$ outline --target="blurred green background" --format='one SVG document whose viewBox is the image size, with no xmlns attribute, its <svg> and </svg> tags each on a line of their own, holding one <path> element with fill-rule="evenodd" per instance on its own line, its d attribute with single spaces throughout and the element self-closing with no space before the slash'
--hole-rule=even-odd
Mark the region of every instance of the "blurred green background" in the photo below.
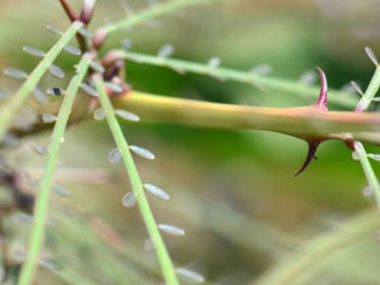
<svg viewBox="0 0 380 285">
<path fill-rule="evenodd" d="M 143 180 L 160 186 L 168 191 L 172 198 L 168 203 L 149 197 L 156 219 L 186 228 L 187 234 L 182 238 L 164 237 L 175 263 L 201 272 L 210 284 L 248 284 L 284 266 L 291 277 L 268 282 L 274 284 L 380 284 L 380 246 L 375 240 L 378 219 L 371 214 L 359 221 L 350 219 L 374 206 L 372 198 L 361 195 L 367 182 L 358 162 L 351 159 L 351 151 L 340 142 L 331 141 L 322 145 L 317 152 L 318 159 L 299 177 L 293 177 L 306 156 L 306 144 L 299 140 L 278 134 L 250 131 L 201 129 L 167 124 L 123 124 L 123 129 L 130 143 L 144 146 L 155 152 L 157 159 L 152 162 L 136 159 Z M 155 54 L 162 45 L 169 43 L 175 46 L 175 57 L 202 62 L 218 55 L 224 66 L 246 71 L 263 62 L 271 65 L 274 76 L 297 80 L 302 74 L 318 65 L 325 70 L 331 88 L 339 89 L 351 80 L 357 80 L 365 88 L 371 77 L 374 69 L 364 52 L 364 47 L 369 46 L 378 54 L 380 49 L 379 16 L 380 0 L 353 1 L 335 0 L 281 1 L 231 0 L 188 8 L 150 23 L 111 36 L 103 52 L 119 45 L 124 37 L 132 39 L 132 51 Z M 105 122 L 86 121 L 68 130 L 60 157 L 62 163 L 57 169 L 56 180 L 71 192 L 67 198 L 55 197 L 51 200 L 52 214 L 57 225 L 49 230 L 45 254 L 59 265 L 57 270 L 41 270 L 37 284 L 162 284 L 153 251 L 144 249 L 147 234 L 137 208 L 127 209 L 122 206 L 121 199 L 125 192 L 130 191 L 129 182 L 122 165 L 110 165 L 107 158 L 114 144 Z M 226 103 L 284 107 L 301 106 L 312 102 L 294 95 L 265 92 L 253 87 L 192 74 L 180 75 L 168 69 L 128 63 L 126 79 L 136 90 L 171 96 Z M 0 69 L 11 66 L 31 71 L 39 60 L 22 53 L 21 48 L 24 44 L 48 50 L 55 40 L 45 29 L 46 24 L 52 24 L 64 30 L 69 24 L 58 2 L 49 0 L 15 1 L 0 0 Z M 3 149 L 3 153 L 20 172 L 26 171 L 35 179 L 41 178 L 45 159 L 31 152 L 30 143 L 48 145 L 49 131 L 41 134 L 23 138 L 23 146 L 15 150 Z M 120 0 L 100 1 L 90 30 L 125 16 Z M 9 215 L 6 222 L 11 253 L 24 247 L 29 227 L 14 223 Z M 47 74 L 39 85 L 44 89 L 53 85 L 65 87 L 69 79 L 58 81 Z M 62 54 L 56 62 L 62 68 L 72 71 L 75 58 Z M 99 218 L 117 233 L 119 240 L 101 226 L 101 230 L 110 240 L 104 241 L 99 233 Z M 137 11 L 148 7 L 146 2 L 129 0 L 130 5 Z M 16 83 L 1 76 L 0 87 L 17 88 Z M 348 220 L 348 232 L 335 231 L 336 225 Z M 304 257 L 313 259 L 295 270 Z M 79 9 L 81 2 L 72 0 L 71 4 Z M 379 164 L 373 164 L 376 171 L 380 174 Z M 380 150 L 368 147 L 375 152 Z"/>
</svg>

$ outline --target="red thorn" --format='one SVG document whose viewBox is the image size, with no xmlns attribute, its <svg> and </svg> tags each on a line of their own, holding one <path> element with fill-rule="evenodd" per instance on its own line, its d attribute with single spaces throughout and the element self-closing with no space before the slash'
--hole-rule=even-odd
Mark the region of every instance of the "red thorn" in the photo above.
<svg viewBox="0 0 380 285">
<path fill-rule="evenodd" d="M 296 176 L 297 176 L 303 172 L 311 162 L 314 157 L 315 159 L 315 155 L 317 148 L 321 142 L 320 140 L 315 140 L 317 141 L 312 141 L 308 142 L 308 151 L 305 162 L 304 163 L 300 169 L 295 175 Z"/>
<path fill-rule="evenodd" d="M 76 14 L 72 9 L 70 5 L 65 1 L 67 0 L 60 0 L 60 2 L 62 6 L 65 11 L 71 22 L 73 22 L 77 20 L 78 20 L 78 16 Z"/>
<path fill-rule="evenodd" d="M 328 85 L 325 73 L 323 71 L 319 66 L 316 66 L 316 69 L 319 71 L 321 79 L 321 85 L 320 94 L 318 99 L 315 105 L 316 106 L 324 110 L 327 110 L 327 101 L 328 89 Z"/>
</svg>

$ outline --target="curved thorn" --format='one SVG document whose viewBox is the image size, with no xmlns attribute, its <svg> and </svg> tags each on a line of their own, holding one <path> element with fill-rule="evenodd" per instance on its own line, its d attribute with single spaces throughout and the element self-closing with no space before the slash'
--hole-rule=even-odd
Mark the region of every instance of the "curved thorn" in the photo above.
<svg viewBox="0 0 380 285">
<path fill-rule="evenodd" d="M 325 74 L 322 69 L 318 66 L 316 66 L 316 69 L 319 71 L 321 79 L 321 85 L 320 94 L 318 99 L 315 105 L 319 107 L 327 108 L 326 107 L 327 103 L 328 85 L 327 80 Z"/>
<path fill-rule="evenodd" d="M 308 142 L 308 151 L 305 162 L 304 163 L 300 169 L 300 171 L 299 169 L 295 175 L 296 176 L 297 176 L 303 172 L 311 162 L 314 157 L 315 159 L 315 155 L 318 145 L 319 147 L 320 141 L 311 141 L 313 142 Z"/>
</svg>

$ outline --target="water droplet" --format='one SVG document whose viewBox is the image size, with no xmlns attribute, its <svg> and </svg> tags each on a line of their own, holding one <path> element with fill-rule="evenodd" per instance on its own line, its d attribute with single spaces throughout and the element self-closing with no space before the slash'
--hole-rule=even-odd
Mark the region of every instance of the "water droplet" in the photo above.
<svg viewBox="0 0 380 285">
<path fill-rule="evenodd" d="M 301 74 L 299 81 L 305 84 L 309 85 L 315 83 L 317 79 L 317 74 L 314 70 L 310 70 Z"/>
<path fill-rule="evenodd" d="M 155 155 L 153 153 L 146 149 L 138 146 L 132 145 L 130 147 L 131 151 L 132 151 L 136 154 L 146 159 L 152 160 L 155 159 Z"/>
<path fill-rule="evenodd" d="M 364 94 L 361 88 L 358 83 L 354 81 L 350 81 L 350 83 L 352 87 L 359 95 L 363 96 Z"/>
<path fill-rule="evenodd" d="M 162 46 L 159 51 L 158 54 L 159 57 L 164 58 L 170 57 L 174 52 L 174 46 L 170 44 L 165 44 L 167 45 Z"/>
<path fill-rule="evenodd" d="M 70 45 L 66 45 L 64 48 L 65 51 L 70 54 L 76 56 L 80 56 L 81 54 L 81 50 L 74 46 Z"/>
<path fill-rule="evenodd" d="M 103 120 L 106 116 L 106 112 L 103 110 L 105 109 L 99 108 L 95 110 L 94 113 L 94 119 L 98 121 L 99 121 Z"/>
<path fill-rule="evenodd" d="M 176 270 L 177 274 L 181 276 L 191 282 L 198 283 L 203 283 L 205 282 L 205 278 L 201 275 L 198 273 L 185 268 L 176 268 Z"/>
<path fill-rule="evenodd" d="M 61 68 L 53 64 L 49 66 L 49 70 L 50 74 L 60 79 L 63 79 L 65 76 L 65 74 Z"/>
<path fill-rule="evenodd" d="M 380 163 L 380 154 L 374 154 L 370 153 L 369 152 L 368 157 L 376 161 L 379 161 Z"/>
<path fill-rule="evenodd" d="M 8 91 L 4 89 L 1 89 L 0 87 L 0 99 L 5 99 L 10 97 L 11 95 L 12 94 Z"/>
<path fill-rule="evenodd" d="M 170 225 L 171 224 L 160 223 L 159 225 L 158 223 L 158 228 L 164 232 L 171 235 L 180 236 L 184 236 L 185 234 L 185 230 L 176 226 Z"/>
<path fill-rule="evenodd" d="M 365 47 L 365 51 L 372 62 L 375 66 L 378 66 L 379 64 L 377 58 L 374 53 L 372 49 L 368 47 Z"/>
<path fill-rule="evenodd" d="M 46 93 L 53 96 L 61 96 L 63 95 L 65 91 L 63 89 L 55 87 L 53 87 L 48 89 L 47 89 Z"/>
<path fill-rule="evenodd" d="M 140 121 L 140 117 L 135 114 L 131 112 L 121 109 L 116 109 L 115 111 L 116 115 L 117 115 L 122 118 L 126 120 L 133 121 L 135 122 Z"/>
<path fill-rule="evenodd" d="M 80 35 L 81 35 L 86 38 L 90 38 L 89 39 L 93 38 L 93 33 L 92 33 L 86 29 L 84 28 L 80 28 L 78 31 Z"/>
<path fill-rule="evenodd" d="M 55 35 L 62 35 L 63 33 L 63 32 L 54 26 L 52 25 L 47 25 L 46 28 L 49 32 Z"/>
<path fill-rule="evenodd" d="M 19 69 L 13 68 L 5 68 L 3 72 L 4 74 L 5 75 L 15 79 L 21 80 L 25 80 L 28 76 L 29 75 L 25 72 Z"/>
<path fill-rule="evenodd" d="M 359 160 L 360 158 L 359 154 L 355 151 L 353 151 L 352 154 L 352 159 L 355 160 Z"/>
<path fill-rule="evenodd" d="M 122 203 L 125 207 L 133 207 L 136 203 L 136 197 L 133 192 L 129 192 L 127 193 L 123 196 Z"/>
<path fill-rule="evenodd" d="M 121 93 L 123 90 L 123 88 L 117 84 L 116 84 L 112 82 L 105 82 L 105 86 L 112 91 L 117 93 Z"/>
<path fill-rule="evenodd" d="M 374 193 L 373 192 L 370 186 L 367 186 L 363 188 L 362 192 L 363 196 L 369 197 L 370 196 Z"/>
<path fill-rule="evenodd" d="M 66 188 L 60 184 L 57 183 L 53 185 L 53 189 L 54 193 L 58 195 L 63 197 L 67 197 L 69 195 L 69 191 Z"/>
<path fill-rule="evenodd" d="M 32 147 L 33 151 L 40 155 L 46 155 L 48 151 L 47 147 L 43 146 L 39 146 L 34 144 L 31 144 L 31 149 Z"/>
<path fill-rule="evenodd" d="M 56 116 L 51 114 L 46 113 L 41 115 L 42 122 L 47 123 L 52 123 L 56 121 Z"/>
<path fill-rule="evenodd" d="M 109 160 L 110 163 L 113 164 L 119 163 L 121 160 L 122 156 L 119 150 L 117 149 L 119 148 L 115 148 L 111 150 L 108 156 Z"/>
<path fill-rule="evenodd" d="M 90 83 L 82 83 L 80 86 L 81 90 L 85 92 L 87 95 L 95 97 L 98 97 L 97 91 L 90 85 L 88 84 Z"/>
<path fill-rule="evenodd" d="M 162 189 L 152 184 L 146 183 L 143 185 L 145 189 L 155 196 L 161 199 L 165 200 L 169 200 L 170 198 L 170 197 L 168 193 Z"/>
<path fill-rule="evenodd" d="M 210 59 L 207 64 L 209 68 L 213 69 L 219 67 L 221 63 L 221 61 L 219 57 L 214 57 Z"/>
<path fill-rule="evenodd" d="M 272 72 L 272 67 L 268 64 L 264 64 L 266 63 L 262 64 L 256 66 L 252 68 L 251 72 L 255 73 L 256 74 L 263 75 L 267 75 Z"/>
<path fill-rule="evenodd" d="M 129 50 L 132 46 L 132 41 L 128 38 L 124 38 L 122 41 L 121 45 L 124 50 Z"/>
<path fill-rule="evenodd" d="M 104 67 L 99 63 L 94 61 L 92 63 L 91 61 L 90 67 L 95 71 L 100 73 L 104 73 L 105 71 Z"/>
<path fill-rule="evenodd" d="M 34 47 L 29 46 L 26 46 L 22 47 L 22 50 L 27 53 L 33 56 L 39 57 L 43 57 L 45 56 L 45 52 L 41 50 Z"/>
<path fill-rule="evenodd" d="M 49 102 L 49 98 L 45 95 L 45 93 L 38 88 L 35 88 L 33 91 L 33 93 L 35 100 L 42 104 L 47 104 Z"/>
</svg>

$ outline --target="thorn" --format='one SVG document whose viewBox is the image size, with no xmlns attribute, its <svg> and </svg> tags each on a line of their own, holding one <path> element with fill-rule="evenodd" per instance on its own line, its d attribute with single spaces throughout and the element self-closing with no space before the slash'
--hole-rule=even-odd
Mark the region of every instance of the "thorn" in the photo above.
<svg viewBox="0 0 380 285">
<path fill-rule="evenodd" d="M 321 142 L 320 140 L 314 140 L 316 141 L 312 141 L 308 142 L 308 151 L 305 162 L 304 163 L 301 168 L 299 169 L 295 175 L 296 176 L 297 176 L 303 172 L 311 162 L 314 157 L 314 159 L 316 158 L 315 155 L 317 148 Z"/>
<path fill-rule="evenodd" d="M 325 111 L 327 111 L 327 101 L 328 89 L 328 85 L 327 80 L 325 74 L 322 69 L 318 66 L 316 66 L 316 69 L 319 71 L 321 79 L 321 85 L 320 94 L 318 99 L 315 105 L 316 106 L 321 109 Z"/>
<path fill-rule="evenodd" d="M 78 16 L 76 14 L 72 9 L 70 5 L 65 1 L 67 0 L 60 0 L 60 2 L 65 11 L 71 22 L 73 22 L 77 20 L 78 20 Z"/>
<path fill-rule="evenodd" d="M 95 6 L 95 0 L 84 0 L 83 3 L 82 8 L 79 19 L 84 23 L 87 25 L 91 20 L 94 12 Z"/>
</svg>

